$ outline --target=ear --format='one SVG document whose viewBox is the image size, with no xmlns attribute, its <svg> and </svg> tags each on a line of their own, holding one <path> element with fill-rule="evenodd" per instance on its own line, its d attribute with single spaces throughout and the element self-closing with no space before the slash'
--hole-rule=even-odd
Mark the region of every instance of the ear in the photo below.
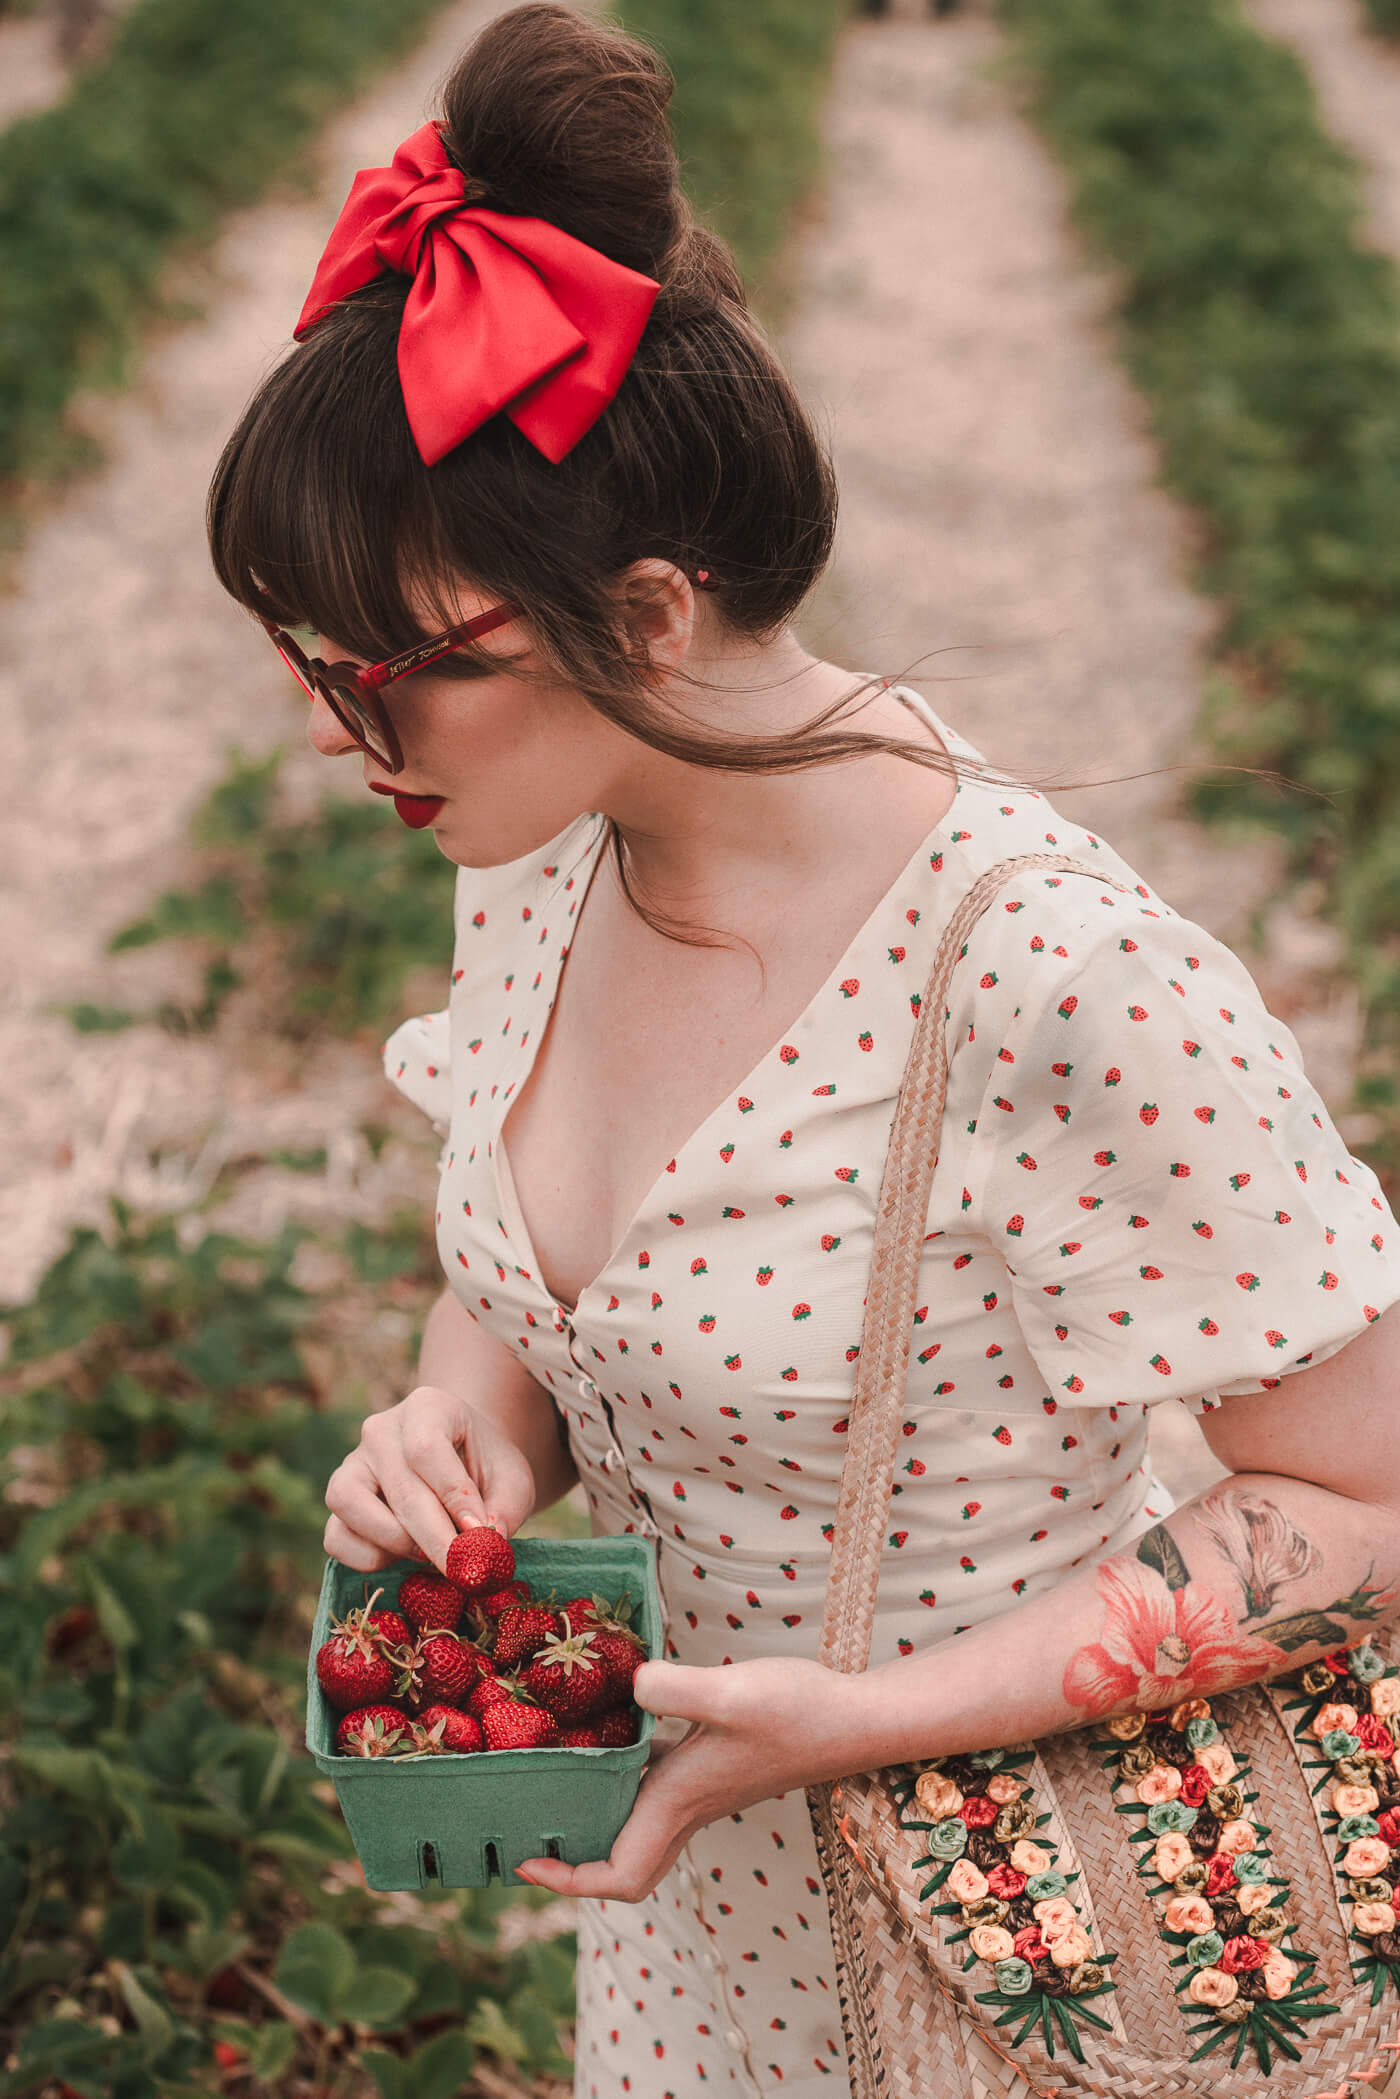
<svg viewBox="0 0 1400 2099">
<path fill-rule="evenodd" d="M 676 565 L 658 558 L 645 558 L 630 565 L 615 581 L 614 588 L 620 607 L 637 636 L 645 645 L 655 670 L 661 675 L 679 668 L 694 643 L 697 621 L 696 595 L 691 582 Z"/>
</svg>

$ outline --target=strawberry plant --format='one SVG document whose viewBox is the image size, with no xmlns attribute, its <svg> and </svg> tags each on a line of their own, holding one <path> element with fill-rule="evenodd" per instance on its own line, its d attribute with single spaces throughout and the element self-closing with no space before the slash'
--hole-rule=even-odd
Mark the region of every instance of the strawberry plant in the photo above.
<svg viewBox="0 0 1400 2099">
<path fill-rule="evenodd" d="M 333 1406 L 302 1361 L 303 1342 L 326 1344 L 326 1306 L 294 1280 L 297 1234 L 264 1246 L 117 1213 L 111 1242 L 81 1230 L 26 1307 L 11 1313 L 0 1401 L 0 1595 L 9 1631 L 0 1673 L 0 2094 L 37 2099 L 63 2084 L 88 2099 L 172 2099 L 215 2090 L 232 2067 L 274 2094 L 471 2094 L 478 2053 L 509 2059 L 539 2092 L 559 2090 L 573 1993 L 570 1938 L 500 1951 L 495 1926 L 507 1906 L 546 1907 L 537 1890 L 431 1891 L 414 1930 L 364 1886 L 333 1799 L 302 1750 L 306 1647 L 322 1560 L 323 1482 L 358 1433 L 358 1409 Z M 342 1320 L 344 1291 L 327 1293 Z"/>
<path fill-rule="evenodd" d="M 1295 871 L 1320 881 L 1367 1011 L 1368 1047 L 1355 1102 L 1383 1120 L 1367 1158 L 1400 1170 L 1400 1087 L 1393 1074 L 1400 1029 L 1400 970 L 1393 941 L 1400 861 L 1400 275 L 1364 234 L 1358 169 L 1323 129 L 1306 73 L 1291 51 L 1253 29 L 1237 0 L 1188 0 L 1146 11 L 1131 0 L 1001 0 L 1035 113 L 1067 166 L 1081 226 L 1115 273 L 1122 353 L 1150 408 L 1165 478 L 1202 520 L 1200 581 L 1223 602 L 1204 720 L 1221 758 L 1236 767 L 1276 769 L 1290 786 L 1240 770 L 1210 774 L 1192 795 L 1198 815 L 1265 826 L 1287 842 Z M 1373 20 L 1400 20 L 1394 0 L 1373 0 Z"/>
</svg>

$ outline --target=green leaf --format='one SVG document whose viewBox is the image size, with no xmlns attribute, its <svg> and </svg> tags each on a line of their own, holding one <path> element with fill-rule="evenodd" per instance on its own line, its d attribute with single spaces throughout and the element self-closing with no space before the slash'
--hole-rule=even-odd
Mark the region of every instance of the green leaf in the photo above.
<svg viewBox="0 0 1400 2099">
<path fill-rule="evenodd" d="M 1164 1525 L 1157 1524 L 1139 1540 L 1136 1555 L 1141 1562 L 1161 1573 L 1169 1589 L 1174 1591 L 1184 1588 L 1190 1579 L 1183 1556 L 1174 1538 Z"/>
<path fill-rule="evenodd" d="M 181 1845 L 178 1832 L 168 1818 L 146 1803 L 139 1808 L 140 1829 L 127 1832 L 116 1845 L 111 1858 L 112 1871 L 121 1885 L 138 1890 L 156 1889 L 169 1880 L 180 1863 Z"/>
<path fill-rule="evenodd" d="M 495 1998 L 483 1998 L 475 2007 L 465 2030 L 468 2038 L 478 2046 L 508 2061 L 519 2064 L 527 2059 L 529 2050 L 523 2035 L 510 2023 Z"/>
<path fill-rule="evenodd" d="M 417 1979 L 397 1969 L 383 1966 L 360 1966 L 355 1973 L 352 1997 L 347 2002 L 346 2014 L 358 2023 L 374 2027 L 390 2027 L 395 2025 L 417 1993 Z"/>
<path fill-rule="evenodd" d="M 410 2090 L 407 2080 L 407 2067 L 402 2059 L 385 2051 L 366 2049 L 359 2051 L 359 2064 L 373 2079 L 381 2099 L 410 2099 Z"/>
<path fill-rule="evenodd" d="M 275 1985 L 288 1997 L 326 2025 L 336 2023 L 342 2014 L 342 2007 L 351 2006 L 356 1967 L 354 1952 L 345 1937 L 331 1926 L 321 1923 L 309 1923 L 298 1928 L 285 1941 L 274 1972 Z"/>
<path fill-rule="evenodd" d="M 143 1986 L 132 1969 L 123 1962 L 112 1962 L 111 1967 L 122 1997 L 153 2057 L 159 2054 L 174 2039 L 175 2027 L 169 2011 Z"/>
<path fill-rule="evenodd" d="M 477 2052 L 464 2032 L 450 2031 L 436 2036 L 418 2049 L 408 2062 L 404 2099 L 455 2099 L 471 2075 Z"/>
<path fill-rule="evenodd" d="M 295 2029 L 287 2022 L 273 2019 L 259 2029 L 256 2042 L 250 2053 L 250 2068 L 253 2075 L 263 2082 L 272 2083 L 281 2076 L 291 2062 L 297 2050 L 298 2038 Z"/>
</svg>

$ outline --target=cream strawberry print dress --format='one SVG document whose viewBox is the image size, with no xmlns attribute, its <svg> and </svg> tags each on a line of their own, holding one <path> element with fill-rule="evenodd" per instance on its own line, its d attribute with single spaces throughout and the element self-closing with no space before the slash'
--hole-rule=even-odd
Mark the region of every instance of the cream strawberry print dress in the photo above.
<svg viewBox="0 0 1400 2099">
<path fill-rule="evenodd" d="M 1004 856 L 1060 850 L 1104 875 L 1031 872 L 1002 889 L 973 931 L 949 990 L 950 1084 L 929 1213 L 871 1667 L 914 1652 L 1045 1591 L 1078 1563 L 1123 1545 L 1166 1510 L 1146 1466 L 1148 1408 L 1159 1402 L 1206 1410 L 1328 1358 L 1400 1296 L 1400 1232 L 1370 1169 L 1349 1154 L 1302 1069 L 1297 1046 L 1230 951 L 1163 901 L 1105 842 L 1059 815 L 1040 793 L 968 778 L 800 1016 L 664 1168 L 601 1273 L 571 1308 L 541 1285 L 499 1133 L 541 1041 L 581 904 L 605 846 L 603 819 L 587 816 L 535 856 L 459 876 L 450 1007 L 399 1027 L 386 1048 L 386 1071 L 445 1134 L 437 1231 L 444 1272 L 464 1306 L 527 1365 L 562 1414 L 597 1533 L 640 1532 L 655 1541 L 670 1657 L 695 1665 L 816 1652 L 883 1159 L 919 1000 L 945 923 L 976 878 Z M 576 2078 L 577 2099 L 842 2094 L 848 2089 L 830 1935 L 804 1795 L 798 1791 L 705 1828 L 654 1894 L 639 1903 L 581 1903 Z M 981 756 L 912 693 L 901 693 L 961 760 Z"/>
</svg>

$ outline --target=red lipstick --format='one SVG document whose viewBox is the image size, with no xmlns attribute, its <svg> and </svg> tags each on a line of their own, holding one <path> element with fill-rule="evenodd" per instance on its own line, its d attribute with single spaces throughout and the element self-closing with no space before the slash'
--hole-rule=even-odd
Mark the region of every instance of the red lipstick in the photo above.
<svg viewBox="0 0 1400 2099">
<path fill-rule="evenodd" d="M 411 795 L 396 790 L 385 784 L 369 782 L 370 791 L 393 798 L 398 816 L 407 826 L 414 829 L 425 828 L 433 822 L 443 805 L 445 797 Z"/>
</svg>

